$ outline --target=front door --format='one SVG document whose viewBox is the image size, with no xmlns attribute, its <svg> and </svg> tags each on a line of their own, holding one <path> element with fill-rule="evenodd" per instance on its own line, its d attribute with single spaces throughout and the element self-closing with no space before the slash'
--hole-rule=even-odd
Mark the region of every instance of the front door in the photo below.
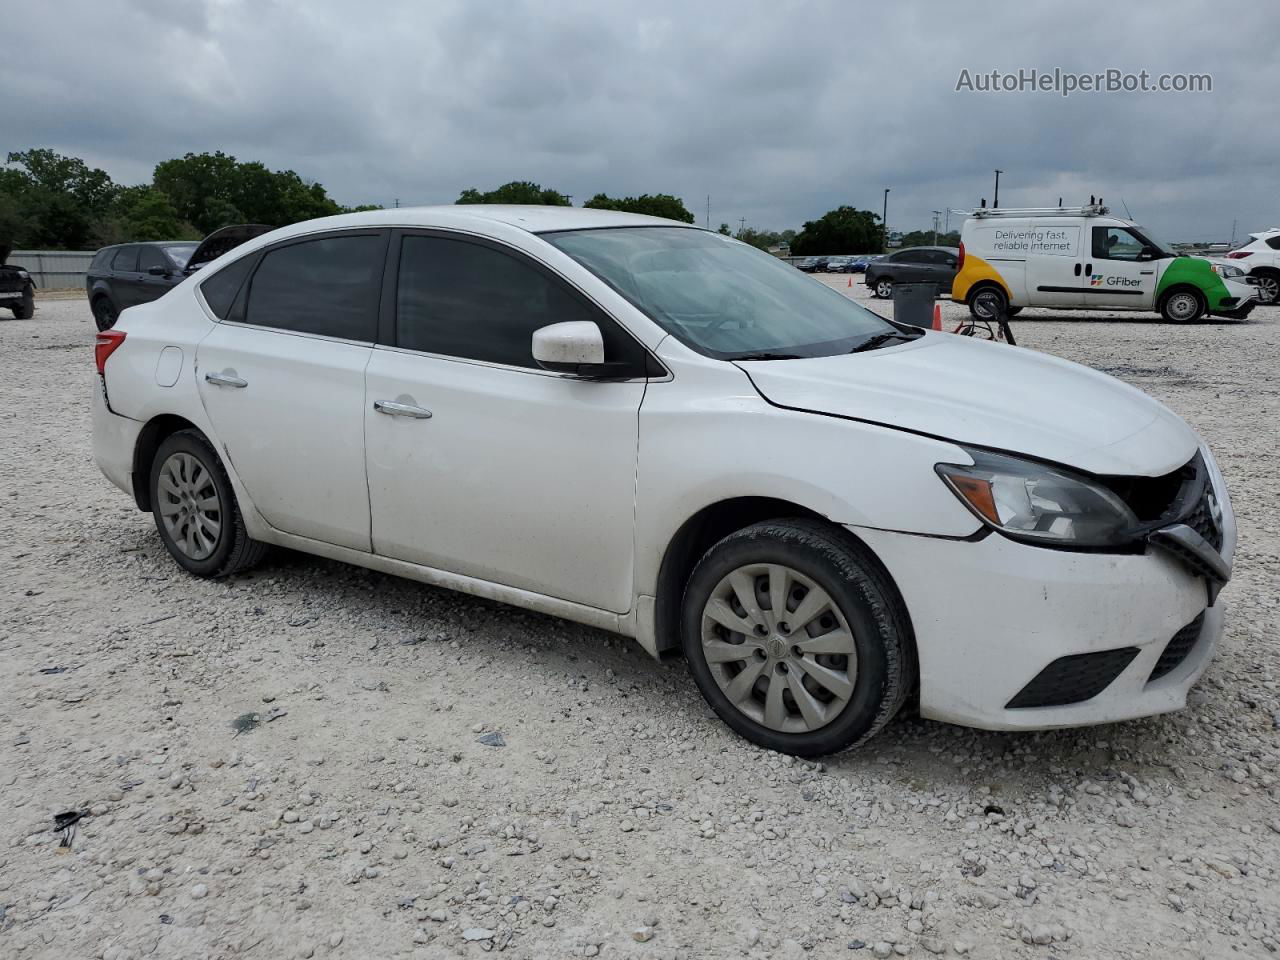
<svg viewBox="0 0 1280 960">
<path fill-rule="evenodd" d="M 643 348 L 561 279 L 510 248 L 444 234 L 407 232 L 392 238 L 393 344 L 375 348 L 368 370 L 364 411 L 374 552 L 619 613 L 631 608 L 638 411 L 645 391 Z M 607 382 L 576 379 L 542 371 L 531 358 L 532 331 L 567 320 L 590 320 L 602 326 L 608 360 L 636 360 L 635 378 Z"/>
<path fill-rule="evenodd" d="M 240 293 L 230 319 L 219 323 L 197 347 L 196 372 L 200 394 L 220 445 L 260 513 L 273 527 L 284 532 L 366 552 L 370 550 L 369 502 L 364 466 L 364 378 L 375 337 L 387 231 L 363 231 L 328 235 L 269 248 Z"/>
<path fill-rule="evenodd" d="M 1146 241 L 1127 228 L 1116 226 L 1092 226 L 1090 230 L 1091 238 L 1091 260 L 1089 278 L 1085 293 L 1086 306 L 1113 309 L 1152 310 L 1160 261 L 1154 259 Z"/>
</svg>

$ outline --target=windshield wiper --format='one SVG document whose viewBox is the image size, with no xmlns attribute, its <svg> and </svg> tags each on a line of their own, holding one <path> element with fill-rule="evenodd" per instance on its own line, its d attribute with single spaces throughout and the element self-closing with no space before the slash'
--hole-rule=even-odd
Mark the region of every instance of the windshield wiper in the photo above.
<svg viewBox="0 0 1280 960">
<path fill-rule="evenodd" d="M 874 349 L 891 340 L 913 341 L 923 334 L 909 334 L 903 331 L 895 330 L 874 335 L 852 348 L 849 352 L 856 353 Z"/>
<path fill-rule="evenodd" d="M 800 355 L 787 353 L 771 352 L 756 352 L 743 354 L 730 357 L 729 359 L 734 361 L 747 360 L 757 360 L 761 361 L 803 359 Z"/>
</svg>

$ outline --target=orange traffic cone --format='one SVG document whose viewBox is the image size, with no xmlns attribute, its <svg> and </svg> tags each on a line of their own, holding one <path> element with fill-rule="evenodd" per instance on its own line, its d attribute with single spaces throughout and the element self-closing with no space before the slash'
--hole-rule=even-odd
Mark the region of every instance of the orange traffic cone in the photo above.
<svg viewBox="0 0 1280 960">
<path fill-rule="evenodd" d="M 847 280 L 847 286 L 848 288 L 852 288 L 853 284 L 852 283 L 852 278 L 850 275 Z"/>
<path fill-rule="evenodd" d="M 941 313 L 939 304 L 935 303 L 933 311 L 932 329 L 938 331 L 942 331 Z"/>
</svg>

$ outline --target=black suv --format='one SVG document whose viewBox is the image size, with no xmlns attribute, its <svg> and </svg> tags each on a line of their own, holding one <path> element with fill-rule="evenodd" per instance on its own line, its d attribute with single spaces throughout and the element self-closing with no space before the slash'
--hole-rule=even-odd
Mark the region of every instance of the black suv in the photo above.
<svg viewBox="0 0 1280 960">
<path fill-rule="evenodd" d="M 86 289 L 97 328 L 104 331 L 114 325 L 121 311 L 129 307 L 157 299 L 192 273 L 242 243 L 274 228 L 262 225 L 233 225 L 213 232 L 200 242 L 184 241 L 121 244 L 103 248 L 96 253 L 86 275 Z"/>
<path fill-rule="evenodd" d="M 901 282 L 933 282 L 938 284 L 940 289 L 949 293 L 957 268 L 958 248 L 923 246 L 902 249 L 868 264 L 865 273 L 865 283 L 875 296 L 881 298 L 891 298 L 893 284 Z"/>
<path fill-rule="evenodd" d="M 34 314 L 34 282 L 26 270 L 14 265 L 6 265 L 7 258 L 12 251 L 11 244 L 0 241 L 0 308 L 6 308 L 12 311 L 15 319 L 31 319 Z"/>
</svg>

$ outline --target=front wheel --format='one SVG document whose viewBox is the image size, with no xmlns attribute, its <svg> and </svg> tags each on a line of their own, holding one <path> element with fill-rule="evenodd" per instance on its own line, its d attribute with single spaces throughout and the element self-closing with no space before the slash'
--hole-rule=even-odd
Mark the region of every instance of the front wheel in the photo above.
<svg viewBox="0 0 1280 960">
<path fill-rule="evenodd" d="M 28 285 L 23 292 L 21 301 L 17 306 L 13 307 L 13 313 L 15 318 L 21 320 L 31 319 L 34 315 L 35 310 L 33 288 Z"/>
<path fill-rule="evenodd" d="M 201 577 L 222 577 L 247 569 L 260 561 L 267 545 L 249 538 L 229 479 L 215 451 L 202 434 L 195 430 L 183 430 L 170 435 L 160 445 L 150 471 L 151 502 L 157 528 L 168 551 L 184 570 Z"/>
<path fill-rule="evenodd" d="M 1199 319 L 1204 313 L 1206 309 L 1206 304 L 1202 295 L 1196 291 L 1188 289 L 1175 290 L 1163 300 L 1160 309 L 1161 315 L 1167 322 L 1176 323 L 1192 323 Z"/>
<path fill-rule="evenodd" d="M 876 298 L 887 299 L 892 296 L 893 286 L 892 280 L 888 278 L 882 278 L 875 281 L 873 288 L 873 292 Z"/>
<path fill-rule="evenodd" d="M 689 668 L 702 695 L 721 719 L 742 736 L 766 748 L 800 756 L 822 756 L 859 744 L 875 734 L 898 712 L 915 682 L 908 617 L 894 588 L 866 549 L 825 524 L 803 518 L 759 523 L 724 538 L 707 552 L 694 570 L 685 593 L 682 610 L 682 642 Z"/>
</svg>

